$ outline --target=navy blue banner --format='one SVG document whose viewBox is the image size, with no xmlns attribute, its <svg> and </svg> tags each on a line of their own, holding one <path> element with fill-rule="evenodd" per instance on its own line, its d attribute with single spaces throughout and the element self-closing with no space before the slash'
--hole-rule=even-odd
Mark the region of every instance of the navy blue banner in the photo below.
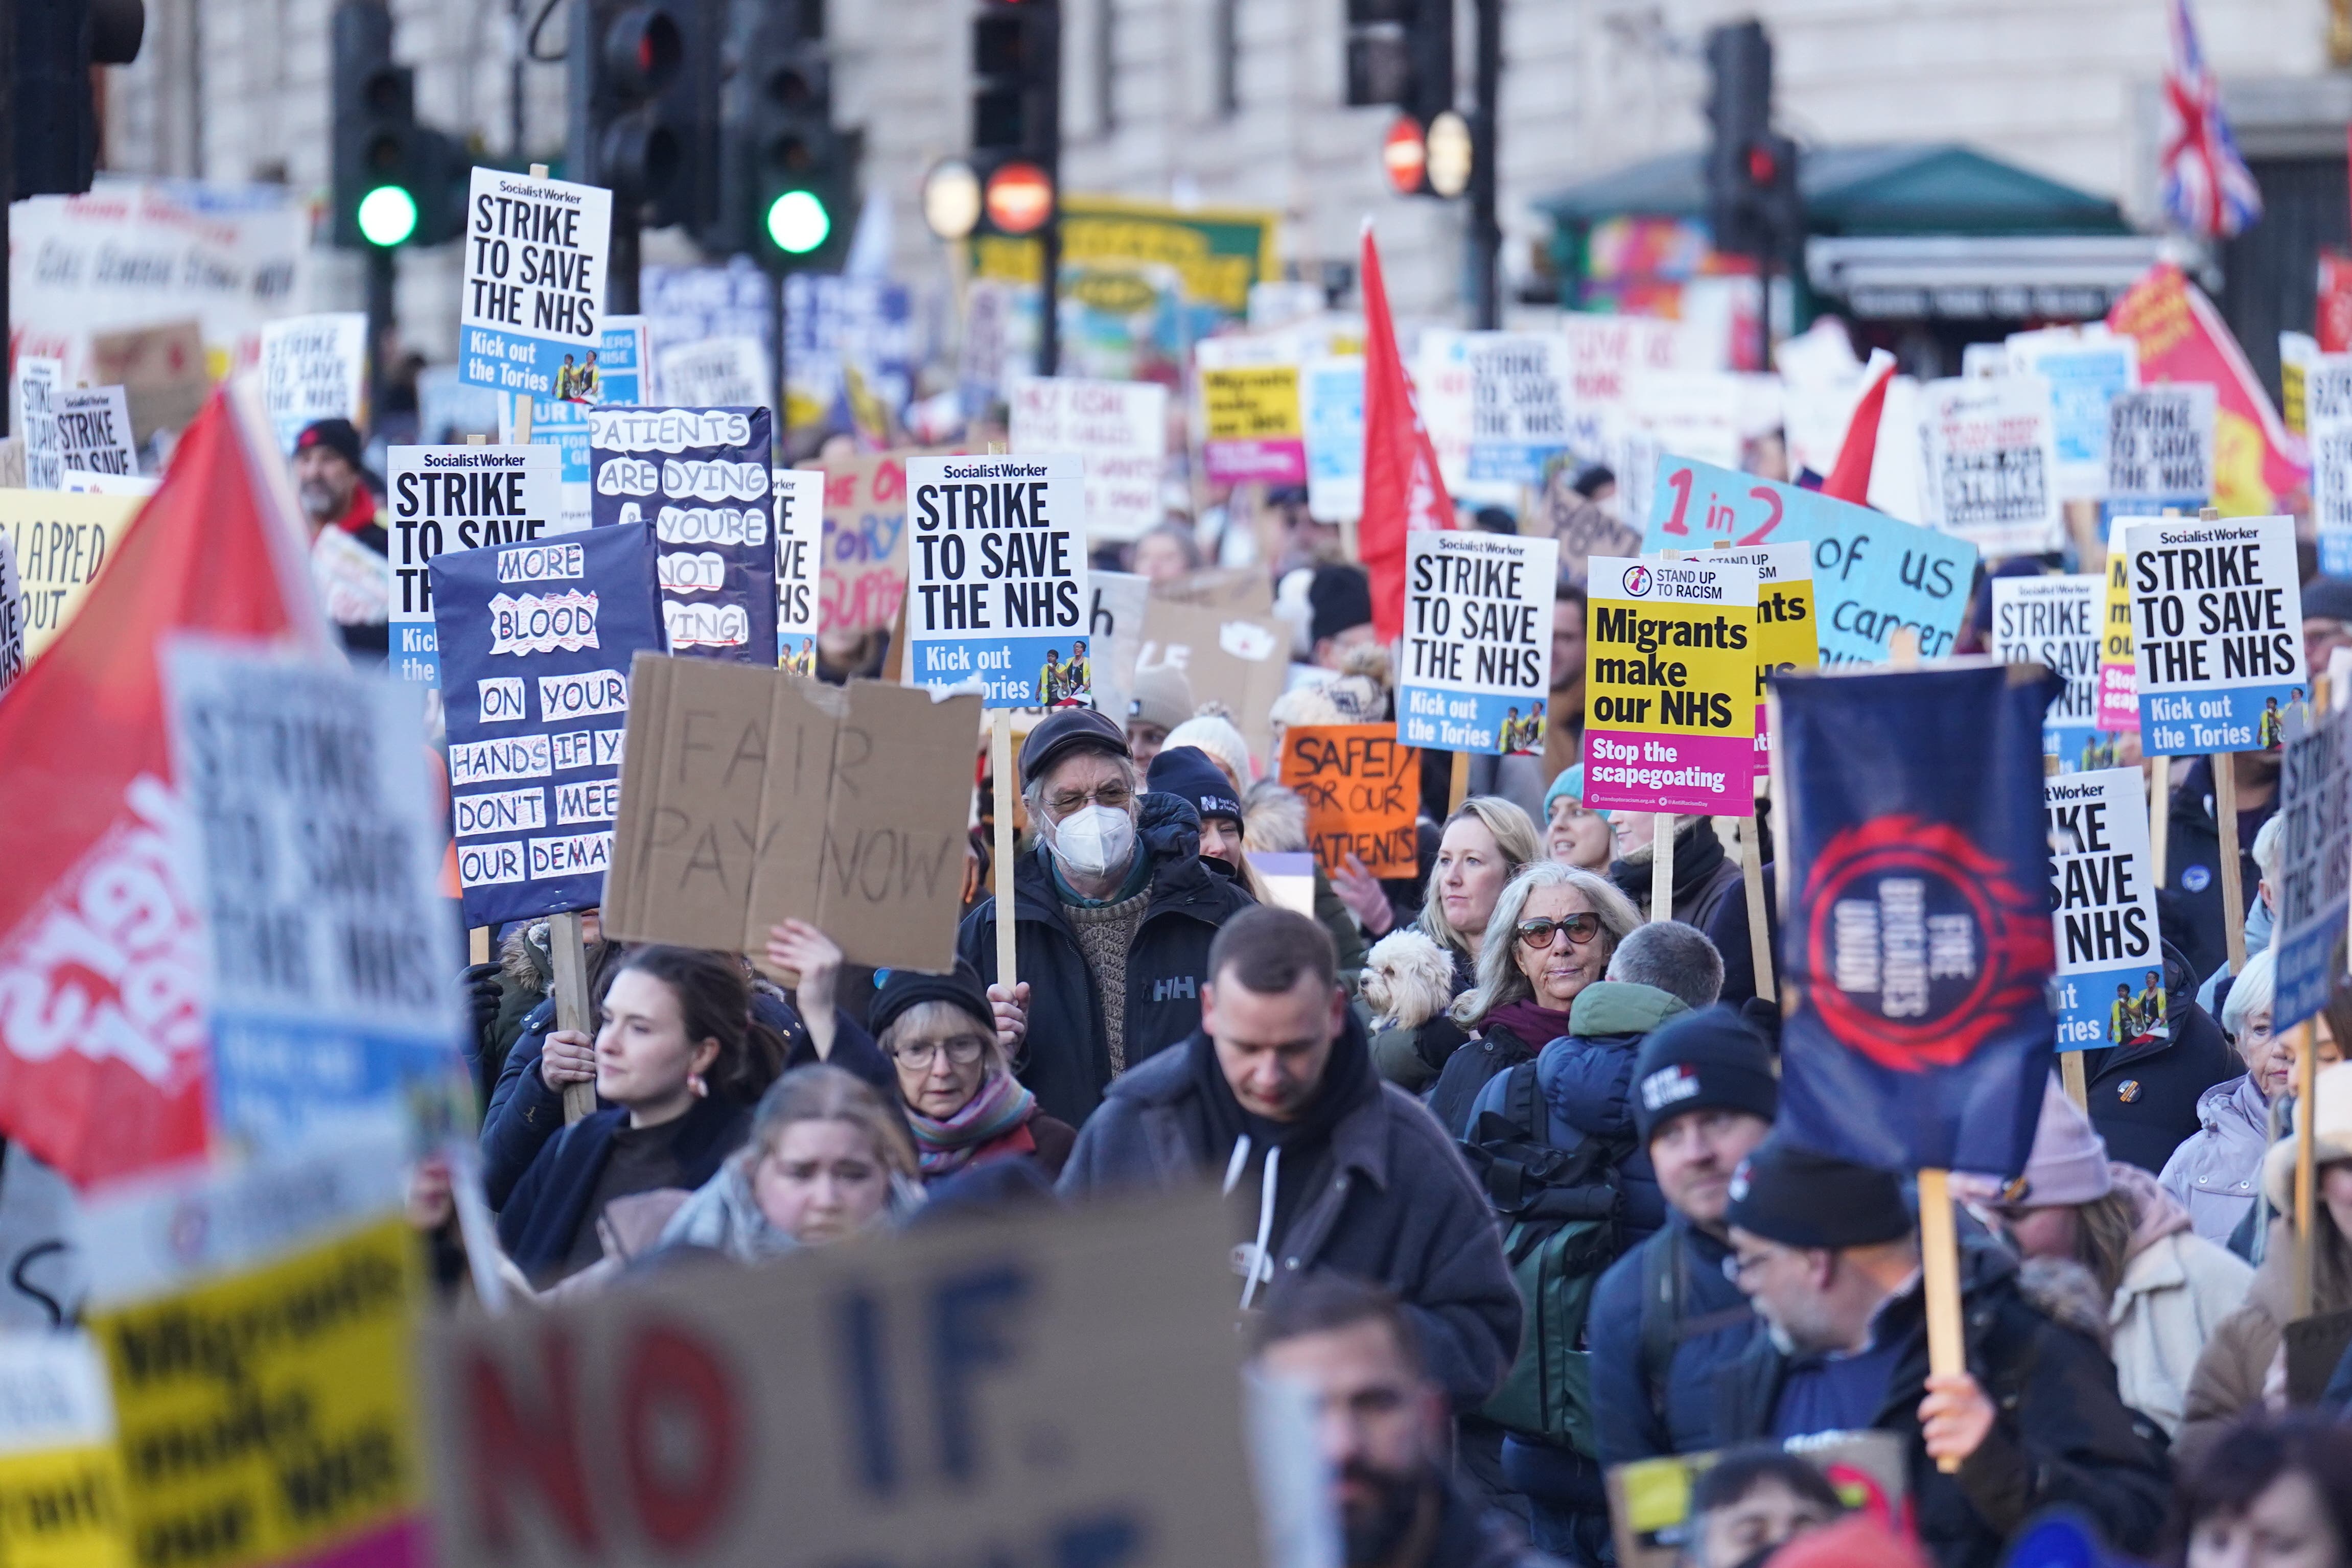
<svg viewBox="0 0 2352 1568">
<path fill-rule="evenodd" d="M 770 410 L 740 407 L 698 409 L 598 406 L 589 409 L 592 525 L 650 522 L 657 547 L 658 588 L 667 653 L 773 665 L 778 641 Z"/>
<path fill-rule="evenodd" d="M 1780 715 L 1775 739 L 1784 910 L 1780 959 L 1787 999 L 1780 1127 L 1801 1145 L 1894 1171 L 1937 1167 L 2013 1176 L 2026 1161 L 2053 1056 L 2051 857 L 2043 815 L 2042 720 L 2060 679 L 2014 677 L 2009 666 L 1873 674 L 1774 676 Z"/>
<path fill-rule="evenodd" d="M 447 740 L 454 832 L 466 923 L 477 926 L 600 904 L 617 810 L 631 663 L 636 653 L 664 648 L 650 522 L 550 535 L 536 540 L 440 554 L 429 565 Z"/>
</svg>

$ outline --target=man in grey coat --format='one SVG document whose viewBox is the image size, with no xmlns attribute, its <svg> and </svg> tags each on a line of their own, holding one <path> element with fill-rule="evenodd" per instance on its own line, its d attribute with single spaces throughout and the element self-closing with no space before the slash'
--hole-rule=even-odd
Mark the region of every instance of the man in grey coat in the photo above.
<svg viewBox="0 0 2352 1568">
<path fill-rule="evenodd" d="M 1229 919 L 1213 942 L 1202 997 L 1202 1029 L 1118 1079 L 1083 1128 L 1059 1183 L 1066 1198 L 1221 1179 L 1228 1195 L 1241 1189 L 1234 1262 L 1240 1304 L 1250 1307 L 1317 1269 L 1383 1286 L 1412 1317 L 1429 1373 L 1460 1411 L 1480 1405 L 1498 1385 L 1518 1348 L 1521 1310 L 1491 1212 L 1450 1138 L 1422 1105 L 1372 1073 L 1365 1036 L 1337 982 L 1331 936 L 1316 922 L 1291 912 L 1256 905 Z"/>
</svg>

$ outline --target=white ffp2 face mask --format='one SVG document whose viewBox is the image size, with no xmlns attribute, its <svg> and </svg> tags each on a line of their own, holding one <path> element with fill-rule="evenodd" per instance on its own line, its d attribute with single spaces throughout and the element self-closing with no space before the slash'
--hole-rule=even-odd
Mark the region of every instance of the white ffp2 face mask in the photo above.
<svg viewBox="0 0 2352 1568">
<path fill-rule="evenodd" d="M 1068 872 L 1089 878 L 1097 878 L 1127 863 L 1135 845 L 1135 826 L 1127 812 L 1098 804 L 1089 804 L 1064 818 L 1053 827 L 1049 848 Z"/>
</svg>

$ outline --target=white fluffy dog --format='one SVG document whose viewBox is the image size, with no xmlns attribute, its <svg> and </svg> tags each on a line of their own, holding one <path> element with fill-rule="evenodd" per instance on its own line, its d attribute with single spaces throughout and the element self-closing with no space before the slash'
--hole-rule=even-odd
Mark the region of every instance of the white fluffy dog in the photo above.
<svg viewBox="0 0 2352 1568">
<path fill-rule="evenodd" d="M 1451 957 L 1440 945 L 1422 932 L 1407 927 L 1391 931 L 1370 949 L 1360 978 L 1361 998 L 1375 1015 L 1375 1030 L 1401 1028 L 1415 1029 L 1438 1014 L 1452 1001 L 1455 974 Z"/>
</svg>

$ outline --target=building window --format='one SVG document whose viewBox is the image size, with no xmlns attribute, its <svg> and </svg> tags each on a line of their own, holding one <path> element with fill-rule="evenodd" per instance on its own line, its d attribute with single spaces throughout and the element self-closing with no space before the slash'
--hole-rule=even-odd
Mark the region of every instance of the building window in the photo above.
<svg viewBox="0 0 2352 1568">
<path fill-rule="evenodd" d="M 1232 118 L 1240 108 L 1239 73 L 1240 66 L 1238 0 L 1213 0 L 1214 108 L 1218 118 Z"/>
<path fill-rule="evenodd" d="M 1093 52 L 1095 115 L 1098 133 L 1108 135 L 1116 129 L 1117 23 L 1118 0 L 1097 0 L 1095 48 Z"/>
</svg>

